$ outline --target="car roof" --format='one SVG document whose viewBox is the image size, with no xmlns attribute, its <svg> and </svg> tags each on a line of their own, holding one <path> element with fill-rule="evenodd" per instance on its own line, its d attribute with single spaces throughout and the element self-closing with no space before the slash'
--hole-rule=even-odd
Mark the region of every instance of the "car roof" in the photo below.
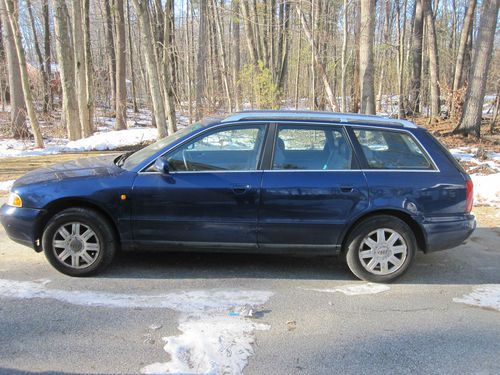
<svg viewBox="0 0 500 375">
<path fill-rule="evenodd" d="M 242 111 L 231 114 L 220 120 L 220 123 L 251 121 L 252 120 L 275 120 L 316 121 L 342 123 L 348 125 L 383 125 L 410 128 L 417 128 L 418 126 L 411 122 L 406 120 L 391 118 L 382 116 L 347 113 L 320 111 L 304 111 L 282 110 L 253 110 L 251 111 Z"/>
</svg>

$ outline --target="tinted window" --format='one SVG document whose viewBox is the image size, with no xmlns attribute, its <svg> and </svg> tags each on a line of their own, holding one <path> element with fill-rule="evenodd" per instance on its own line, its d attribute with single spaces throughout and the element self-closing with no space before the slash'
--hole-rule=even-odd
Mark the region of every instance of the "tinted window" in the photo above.
<svg viewBox="0 0 500 375">
<path fill-rule="evenodd" d="M 239 127 L 226 128 L 209 133 L 185 144 L 180 147 L 167 156 L 171 170 L 174 171 L 199 171 L 222 170 L 254 170 L 257 168 L 260 152 L 264 137 L 265 126 L 253 126 Z"/>
<path fill-rule="evenodd" d="M 337 128 L 321 126 L 306 126 L 300 125 L 294 126 L 284 125 L 278 127 L 278 134 L 274 148 L 273 169 L 278 170 L 338 170 L 351 169 L 352 159 L 352 151 L 343 132 Z"/>
<path fill-rule="evenodd" d="M 410 134 L 386 130 L 379 130 L 355 129 L 354 133 L 361 146 L 362 150 L 370 168 L 375 169 L 433 169 L 432 165 L 420 146 L 416 142 Z"/>
</svg>

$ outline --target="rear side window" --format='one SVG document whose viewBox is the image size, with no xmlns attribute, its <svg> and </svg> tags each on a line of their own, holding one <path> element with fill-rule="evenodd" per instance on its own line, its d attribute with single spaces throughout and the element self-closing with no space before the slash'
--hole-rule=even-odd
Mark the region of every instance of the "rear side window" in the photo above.
<svg viewBox="0 0 500 375">
<path fill-rule="evenodd" d="M 380 129 L 355 129 L 354 134 L 361 147 L 363 153 L 370 169 L 388 169 L 403 170 L 407 169 L 416 170 L 432 170 L 434 168 L 429 158 L 421 147 L 410 134 L 395 131 Z"/>
<path fill-rule="evenodd" d="M 352 165 L 352 150 L 341 128 L 324 126 L 300 125 L 279 125 L 274 150 L 274 157 L 272 166 L 273 170 L 342 170 L 351 169 Z"/>
</svg>

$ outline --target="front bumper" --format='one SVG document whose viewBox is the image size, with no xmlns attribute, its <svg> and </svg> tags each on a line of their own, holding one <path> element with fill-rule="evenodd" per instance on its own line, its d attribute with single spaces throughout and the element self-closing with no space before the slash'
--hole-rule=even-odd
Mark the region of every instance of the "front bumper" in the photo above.
<svg viewBox="0 0 500 375">
<path fill-rule="evenodd" d="M 44 214 L 46 210 L 27 208 L 21 207 L 23 208 L 14 207 L 4 204 L 0 209 L 0 222 L 4 227 L 9 238 L 16 242 L 34 249 L 38 251 L 39 247 L 36 243 L 38 232 L 38 227 L 41 218 Z"/>
<path fill-rule="evenodd" d="M 427 219 L 422 223 L 426 236 L 426 252 L 430 252 L 452 248 L 461 244 L 472 234 L 476 227 L 475 215 L 468 214 L 459 216 Z"/>
</svg>

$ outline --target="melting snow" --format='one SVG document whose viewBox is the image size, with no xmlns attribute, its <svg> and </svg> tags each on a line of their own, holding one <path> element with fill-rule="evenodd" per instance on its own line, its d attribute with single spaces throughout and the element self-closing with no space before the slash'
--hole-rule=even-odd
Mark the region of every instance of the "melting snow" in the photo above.
<svg viewBox="0 0 500 375">
<path fill-rule="evenodd" d="M 0 279 L 0 297 L 22 299 L 45 298 L 82 306 L 94 306 L 116 308 L 168 308 L 182 313 L 179 325 L 180 335 L 162 338 L 165 342 L 164 348 L 169 358 L 168 362 L 150 364 L 140 371 L 149 374 L 178 373 L 217 374 L 223 373 L 240 374 L 248 362 L 249 357 L 253 355 L 254 331 L 271 329 L 269 325 L 257 322 L 242 315 L 232 316 L 228 312 L 263 305 L 272 296 L 272 292 L 249 290 L 198 290 L 155 295 L 146 295 L 111 293 L 92 291 L 71 291 L 46 288 L 47 280 L 39 280 L 35 282 L 6 280 Z"/>
<path fill-rule="evenodd" d="M 9 191 L 13 184 L 15 180 L 10 180 L 6 181 L 0 181 L 0 191 Z"/>
<path fill-rule="evenodd" d="M 164 349 L 170 357 L 170 362 L 150 364 L 141 370 L 144 374 L 167 374 L 171 373 L 182 374 L 241 374 L 250 357 L 254 352 L 252 346 L 254 342 L 254 330 L 270 330 L 270 325 L 255 322 L 247 318 L 239 317 L 232 317 L 225 314 L 214 314 L 208 315 L 196 314 L 183 317 L 178 329 L 182 332 L 179 336 L 164 337 L 165 344 Z"/>
<path fill-rule="evenodd" d="M 453 301 L 459 303 L 463 303 L 468 305 L 494 309 L 500 312 L 500 284 L 486 284 L 476 288 L 469 294 L 464 295 L 460 298 L 453 298 Z"/>
<path fill-rule="evenodd" d="M 304 288 L 301 289 L 312 291 L 330 293 L 334 293 L 339 292 L 349 296 L 358 295 L 376 294 L 384 292 L 390 290 L 389 286 L 381 284 L 369 283 L 364 284 L 358 284 L 346 285 L 338 287 L 331 289 Z"/>
<path fill-rule="evenodd" d="M 485 205 L 489 205 L 493 206 L 500 207 L 500 173 L 494 173 L 496 174 L 484 175 L 480 175 L 472 174 L 471 176 L 474 186 L 474 204 Z"/>
</svg>

